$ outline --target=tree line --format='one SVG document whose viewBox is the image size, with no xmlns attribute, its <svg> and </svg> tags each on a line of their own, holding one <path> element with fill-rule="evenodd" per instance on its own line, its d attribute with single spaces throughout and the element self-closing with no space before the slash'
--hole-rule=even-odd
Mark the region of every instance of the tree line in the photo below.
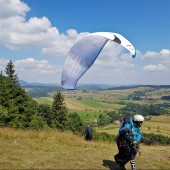
<svg viewBox="0 0 170 170">
<path fill-rule="evenodd" d="M 0 79 L 0 127 L 6 127 L 21 128 L 25 129 L 28 128 L 33 129 L 52 128 L 56 128 L 62 130 L 70 130 L 76 133 L 82 133 L 84 130 L 84 124 L 77 113 L 68 114 L 68 110 L 66 106 L 64 101 L 64 97 L 61 92 L 62 91 L 57 91 L 53 98 L 53 102 L 51 106 L 46 104 L 39 104 L 28 95 L 25 90 L 20 87 L 19 83 L 19 79 L 17 74 L 15 74 L 15 70 L 13 62 L 10 60 L 5 69 L 5 75 L 1 70 Z"/>
</svg>

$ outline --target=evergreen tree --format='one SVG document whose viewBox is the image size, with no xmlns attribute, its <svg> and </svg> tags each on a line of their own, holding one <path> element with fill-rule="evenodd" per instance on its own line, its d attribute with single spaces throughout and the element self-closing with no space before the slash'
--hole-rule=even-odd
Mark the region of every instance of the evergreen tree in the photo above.
<svg viewBox="0 0 170 170">
<path fill-rule="evenodd" d="M 45 120 L 44 121 L 43 117 L 39 116 L 38 114 L 34 114 L 31 118 L 31 123 L 30 121 L 29 127 L 32 129 L 37 129 L 35 130 L 46 128 L 44 127 L 48 127 Z"/>
<path fill-rule="evenodd" d="M 68 125 L 67 126 L 68 130 L 71 130 L 72 132 L 77 133 L 83 134 L 84 132 L 85 126 L 83 121 L 75 111 L 74 113 L 70 113 L 68 116 Z"/>
<path fill-rule="evenodd" d="M 46 104 L 39 104 L 38 107 L 38 111 L 37 109 L 39 116 L 43 117 L 47 124 L 48 125 L 50 126 L 52 118 L 51 110 L 50 105 Z"/>
<path fill-rule="evenodd" d="M 7 126 L 21 128 L 26 128 L 31 126 L 32 128 L 32 123 L 30 126 L 31 119 L 33 118 L 32 116 L 36 113 L 38 105 L 37 104 L 33 99 L 28 96 L 24 89 L 22 89 L 19 85 L 12 81 L 8 78 L 2 75 L 0 75 L 0 126 Z"/>
<path fill-rule="evenodd" d="M 11 59 L 7 65 L 6 64 L 6 68 L 5 72 L 8 78 L 12 81 L 18 84 L 19 82 L 17 74 L 15 74 L 14 64 L 13 63 Z"/>
<path fill-rule="evenodd" d="M 9 114 L 6 108 L 0 105 L 0 127 L 8 126 L 7 125 L 8 121 L 9 123 L 9 118 L 10 118 Z"/>
<path fill-rule="evenodd" d="M 66 129 L 68 117 L 67 118 L 68 110 L 66 106 L 64 101 L 64 97 L 60 91 L 56 91 L 58 92 L 54 95 L 52 107 L 52 121 L 51 126 L 55 128 L 58 128 L 62 130 Z"/>
</svg>

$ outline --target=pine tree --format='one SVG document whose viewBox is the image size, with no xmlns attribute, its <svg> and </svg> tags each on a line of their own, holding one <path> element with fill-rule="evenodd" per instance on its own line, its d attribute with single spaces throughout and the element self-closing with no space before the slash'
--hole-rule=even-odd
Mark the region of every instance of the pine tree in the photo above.
<svg viewBox="0 0 170 170">
<path fill-rule="evenodd" d="M 58 92 L 54 95 L 52 107 L 52 124 L 51 126 L 55 128 L 58 128 L 62 130 L 66 129 L 68 117 L 67 118 L 68 110 L 66 106 L 64 101 L 64 97 L 60 91 L 56 91 Z"/>
<path fill-rule="evenodd" d="M 5 72 L 7 76 L 9 79 L 17 84 L 19 83 L 18 77 L 16 73 L 15 75 L 15 73 L 14 65 L 11 59 L 7 65 L 6 64 L 6 68 Z"/>
</svg>

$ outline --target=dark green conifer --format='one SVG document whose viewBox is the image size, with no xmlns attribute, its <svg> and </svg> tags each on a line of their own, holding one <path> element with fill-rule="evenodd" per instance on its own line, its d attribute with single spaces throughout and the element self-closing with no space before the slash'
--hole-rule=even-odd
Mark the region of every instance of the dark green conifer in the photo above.
<svg viewBox="0 0 170 170">
<path fill-rule="evenodd" d="M 5 72 L 8 78 L 12 81 L 18 84 L 19 82 L 17 74 L 15 74 L 14 64 L 13 63 L 11 59 L 8 64 L 6 66 Z"/>
<path fill-rule="evenodd" d="M 66 106 L 64 101 L 64 97 L 60 91 L 56 91 L 58 92 L 54 95 L 52 107 L 52 127 L 58 128 L 62 130 L 64 130 L 66 128 L 67 124 L 67 118 L 68 110 Z"/>
</svg>

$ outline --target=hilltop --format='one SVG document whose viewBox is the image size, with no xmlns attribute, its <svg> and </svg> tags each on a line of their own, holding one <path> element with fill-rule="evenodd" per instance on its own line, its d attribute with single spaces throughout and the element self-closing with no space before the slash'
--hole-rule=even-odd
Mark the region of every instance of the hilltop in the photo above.
<svg viewBox="0 0 170 170">
<path fill-rule="evenodd" d="M 24 89 L 18 84 L 18 77 L 11 73 L 11 76 L 3 76 L 1 73 L 1 106 L 0 110 L 1 114 L 0 143 L 2 159 L 1 158 L 0 168 L 11 169 L 70 169 L 118 169 L 118 165 L 114 162 L 113 157 L 117 152 L 116 144 L 112 139 L 112 143 L 107 142 L 96 141 L 86 142 L 83 136 L 78 136 L 66 130 L 70 129 L 75 133 L 83 131 L 85 127 L 83 121 L 87 124 L 91 123 L 97 132 L 105 132 L 112 137 L 116 136 L 119 126 L 113 122 L 120 119 L 123 113 L 134 111 L 140 113 L 149 118 L 143 127 L 145 132 L 151 136 L 149 133 L 153 132 L 161 136 L 153 143 L 149 143 L 158 146 L 150 146 L 142 145 L 143 156 L 137 159 L 137 165 L 138 169 L 165 169 L 169 167 L 170 149 L 170 145 L 162 146 L 158 145 L 157 141 L 166 138 L 169 143 L 169 138 L 164 137 L 169 134 L 169 130 L 170 92 L 169 86 L 146 86 L 140 85 L 136 86 L 116 87 L 109 87 L 96 85 L 84 86 L 84 89 L 77 89 L 73 91 L 65 90 L 58 86 L 52 85 L 30 84 L 32 85 L 25 84 Z M 31 93 L 37 97 L 33 99 L 26 93 Z M 163 142 L 158 142 L 162 144 L 170 144 Z M 57 130 L 58 126 L 62 132 Z M 156 158 L 151 156 L 156 155 Z M 63 95 L 61 94 L 60 90 L 62 91 Z M 60 118 L 62 113 L 62 120 Z M 68 116 L 66 114 L 68 110 Z"/>
<path fill-rule="evenodd" d="M 30 130 L 16 130 L 8 128 L 0 128 L 0 142 L 1 152 L 0 169 L 107 169 L 114 170 L 119 169 L 117 164 L 114 162 L 113 157 L 117 152 L 116 143 L 101 142 L 97 141 L 88 142 L 84 140 L 83 136 L 77 136 L 69 132 L 60 132 L 56 130 L 28 131 Z M 137 159 L 136 163 L 138 169 L 168 169 L 170 166 L 170 146 L 147 146 L 141 145 L 142 156 L 137 155 Z M 130 168 L 130 164 L 127 164 L 126 168 Z"/>
</svg>

